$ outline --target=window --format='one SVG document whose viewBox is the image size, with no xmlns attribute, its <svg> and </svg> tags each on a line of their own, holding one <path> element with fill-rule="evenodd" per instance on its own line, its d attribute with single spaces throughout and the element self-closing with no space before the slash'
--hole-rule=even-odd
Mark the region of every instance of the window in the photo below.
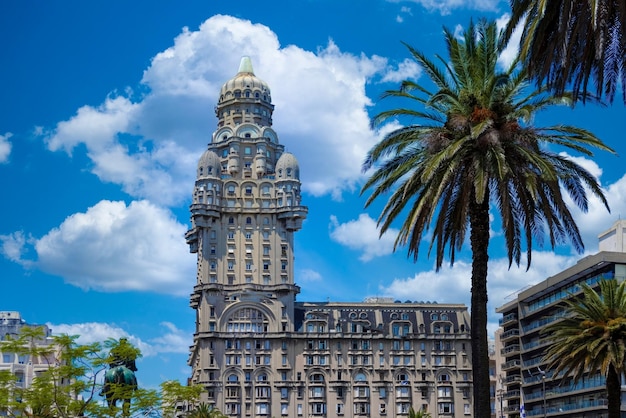
<svg viewBox="0 0 626 418">
<path fill-rule="evenodd" d="M 358 382 L 366 382 L 367 380 L 365 374 L 361 373 L 357 373 L 355 376 L 354 380 Z"/>
<path fill-rule="evenodd" d="M 450 402 L 442 402 L 438 404 L 439 414 L 451 414 L 455 411 L 453 409 L 453 404 Z"/>
<path fill-rule="evenodd" d="M 266 332 L 268 321 L 262 312 L 253 308 L 243 308 L 233 313 L 233 314 L 229 319 L 227 325 L 227 332 Z"/>
<path fill-rule="evenodd" d="M 281 403 L 281 415 L 286 416 L 288 415 L 288 404 L 286 403 Z"/>
<path fill-rule="evenodd" d="M 451 393 L 452 388 L 449 386 L 439 386 L 437 390 L 438 396 L 439 398 L 446 397 L 451 397 L 452 395 L 452 391 Z"/>
<path fill-rule="evenodd" d="M 344 413 L 344 404 L 340 403 L 338 403 L 336 407 L 336 411 L 338 415 L 343 415 Z"/>
<path fill-rule="evenodd" d="M 411 406 L 411 404 L 406 402 L 400 402 L 396 404 L 396 410 L 398 414 L 408 414 Z"/>
<path fill-rule="evenodd" d="M 246 220 L 246 224 L 252 224 L 252 219 L 251 217 L 247 217 Z"/>
<path fill-rule="evenodd" d="M 354 403 L 354 413 L 357 415 L 369 415 L 370 407 L 369 403 L 358 402 L 360 403 Z"/>
<path fill-rule="evenodd" d="M 357 398 L 368 398 L 369 396 L 369 388 L 367 387 L 362 387 L 358 386 L 360 387 L 356 387 L 352 390 L 354 391 L 354 396 Z"/>
<path fill-rule="evenodd" d="M 269 410 L 268 405 L 267 403 L 257 403 L 256 406 L 256 414 L 259 415 L 267 415 Z"/>
<path fill-rule="evenodd" d="M 320 398 L 324 397 L 324 387 L 314 386 L 316 387 L 311 387 L 309 392 L 310 392 L 309 396 L 313 398 Z"/>
<path fill-rule="evenodd" d="M 398 386 L 400 387 L 396 387 L 396 397 L 409 397 L 410 393 L 410 387 L 408 386 Z"/>
<path fill-rule="evenodd" d="M 312 403 L 311 406 L 311 413 L 314 415 L 325 415 L 326 413 L 326 404 L 324 403 Z"/>
<path fill-rule="evenodd" d="M 379 398 L 383 399 L 386 398 L 387 394 L 386 389 L 385 387 L 380 387 L 379 390 Z"/>
</svg>

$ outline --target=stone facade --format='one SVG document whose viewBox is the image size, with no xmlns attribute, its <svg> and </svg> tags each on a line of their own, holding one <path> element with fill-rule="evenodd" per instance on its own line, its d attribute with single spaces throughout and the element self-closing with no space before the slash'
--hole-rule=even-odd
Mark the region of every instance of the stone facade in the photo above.
<svg viewBox="0 0 626 418">
<path fill-rule="evenodd" d="M 186 235 L 190 250 L 197 255 L 197 282 L 191 296 L 191 306 L 196 312 L 196 330 L 189 360 L 192 370 L 191 381 L 207 388 L 202 398 L 229 416 L 254 417 L 386 417 L 407 416 L 410 407 L 427 409 L 433 416 L 469 416 L 471 412 L 471 349 L 468 311 L 464 305 L 429 302 L 404 302 L 375 298 L 359 303 L 321 302 L 296 302 L 300 290 L 294 279 L 294 233 L 300 229 L 309 209 L 301 203 L 299 166 L 295 156 L 285 151 L 271 125 L 273 108 L 269 86 L 254 75 L 250 59 L 244 56 L 238 73 L 222 87 L 216 110 L 218 123 L 211 142 L 199 161 L 191 208 L 191 228 Z"/>
</svg>

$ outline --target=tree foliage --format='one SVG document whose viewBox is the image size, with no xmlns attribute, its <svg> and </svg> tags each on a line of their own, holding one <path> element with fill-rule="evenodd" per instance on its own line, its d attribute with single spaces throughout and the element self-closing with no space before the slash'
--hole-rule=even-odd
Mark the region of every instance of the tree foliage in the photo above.
<svg viewBox="0 0 626 418">
<path fill-rule="evenodd" d="M 30 385 L 18 381 L 17 375 L 8 370 L 0 370 L 0 413 L 10 417 L 50 417 L 61 418 L 81 416 L 98 417 L 122 417 L 122 408 L 112 409 L 106 406 L 101 395 L 103 374 L 112 359 L 112 352 L 117 356 L 136 358 L 141 356 L 139 349 L 124 341 L 109 339 L 102 343 L 82 344 L 77 343 L 78 336 L 63 335 L 46 337 L 43 329 L 39 327 L 22 327 L 19 336 L 0 341 L 0 350 L 4 353 L 13 353 L 20 356 L 24 356 L 36 371 L 36 376 Z M 183 386 L 177 381 L 165 381 L 160 386 L 160 390 L 139 388 L 132 393 L 130 416 L 156 417 L 174 417 L 179 415 L 181 406 L 188 407 L 196 404 L 203 389 L 199 386 Z M 124 387 L 114 389 L 124 391 Z"/>
<path fill-rule="evenodd" d="M 622 0 L 511 0 L 512 16 L 509 22 L 505 36 L 507 41 L 519 23 L 523 24 L 523 31 L 520 48 L 522 57 L 529 69 L 531 75 L 540 82 L 545 81 L 548 87 L 561 95 L 570 85 L 573 90 L 575 99 L 580 95 L 584 101 L 588 91 L 595 91 L 598 96 L 604 95 L 612 102 L 616 92 L 621 85 L 624 103 L 626 103 L 626 26 L 626 2 Z M 595 83 L 595 88 L 589 86 L 590 82 Z"/>
<path fill-rule="evenodd" d="M 378 219 L 381 235 L 399 222 L 399 229 L 394 249 L 404 245 L 416 261 L 425 235 L 432 228 L 428 253 L 435 252 L 437 270 L 441 267 L 447 251 L 451 265 L 469 235 L 472 257 L 471 290 L 471 327 L 475 417 L 488 416 L 490 408 L 487 331 L 487 275 L 491 220 L 490 210 L 499 214 L 510 265 L 519 263 L 525 247 L 527 266 L 530 266 L 533 242 L 542 244 L 546 234 L 552 247 L 569 239 L 577 250 L 583 250 L 583 242 L 571 212 L 566 204 L 566 193 L 583 212 L 588 209 L 587 190 L 609 207 L 595 177 L 571 158 L 554 150 L 559 148 L 591 156 L 590 148 L 612 151 L 590 132 L 577 127 L 561 125 L 539 128 L 531 125 L 534 114 L 550 106 L 573 103 L 569 92 L 555 98 L 544 88 L 531 88 L 527 71 L 515 61 L 509 68 L 500 71 L 498 64 L 500 35 L 494 22 L 481 21 L 478 25 L 470 24 L 461 40 L 446 28 L 444 34 L 449 58 L 438 57 L 441 67 L 417 50 L 407 45 L 412 56 L 429 78 L 430 85 L 419 84 L 412 80 L 404 80 L 399 89 L 387 91 L 382 98 L 393 98 L 405 106 L 380 112 L 372 121 L 374 128 L 393 119 L 412 123 L 389 133 L 369 151 L 362 170 L 373 172 L 361 191 L 373 190 L 366 202 L 366 207 L 384 196 L 386 202 Z"/>
<path fill-rule="evenodd" d="M 548 326 L 545 331 L 551 343 L 545 355 L 545 359 L 555 374 L 571 375 L 575 382 L 581 379 L 586 374 L 600 373 L 606 378 L 609 418 L 620 418 L 621 400 L 620 378 L 626 375 L 626 282 L 622 281 L 602 279 L 599 283 L 599 293 L 587 284 L 582 284 L 582 297 L 578 298 L 572 295 L 572 299 L 562 302 L 566 314 L 564 318 Z"/>
</svg>

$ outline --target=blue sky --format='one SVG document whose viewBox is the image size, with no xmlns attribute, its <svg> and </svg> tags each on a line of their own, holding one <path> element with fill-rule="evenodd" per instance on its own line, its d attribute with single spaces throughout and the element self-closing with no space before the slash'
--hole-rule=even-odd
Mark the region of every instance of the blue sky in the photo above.
<svg viewBox="0 0 626 418">
<path fill-rule="evenodd" d="M 195 256 L 189 253 L 183 237 L 190 224 L 188 210 L 197 161 L 217 124 L 213 110 L 221 84 L 236 73 L 241 55 L 251 55 L 256 75 L 269 83 L 275 105 L 274 126 L 281 141 L 300 161 L 304 195 L 310 213 L 301 231 L 296 234 L 296 281 L 302 288 L 298 301 L 359 301 L 369 296 L 469 304 L 470 256 L 465 250 L 454 266 L 435 273 L 424 249 L 416 264 L 402 250 L 392 254 L 393 235 L 379 239 L 375 224 L 382 202 L 365 211 L 359 191 L 364 179 L 360 169 L 365 153 L 381 135 L 368 129 L 368 117 L 390 105 L 377 99 L 383 90 L 397 87 L 401 79 L 422 77 L 401 42 L 407 42 L 428 55 L 445 54 L 441 27 L 459 29 L 482 17 L 505 21 L 509 3 L 495 0 L 345 1 L 330 0 L 228 1 L 33 1 L 7 0 L 0 3 L 0 90 L 0 177 L 3 187 L 0 223 L 0 276 L 3 289 L 0 310 L 18 310 L 29 323 L 48 323 L 54 331 L 81 335 L 84 342 L 126 335 L 144 351 L 138 374 L 146 387 L 165 379 L 185 379 L 190 373 L 186 363 L 195 317 L 187 302 L 195 279 Z M 589 253 L 597 252 L 597 236 L 626 212 L 624 167 L 626 120 L 622 103 L 607 107 L 558 108 L 536 116 L 536 126 L 568 123 L 591 129 L 619 154 L 597 153 L 593 161 L 580 159 L 600 180 L 611 204 L 611 215 L 593 200 L 589 214 L 575 213 Z M 516 290 L 539 281 L 576 262 L 581 257 L 565 245 L 554 252 L 537 247 L 530 270 L 507 267 L 500 234 L 494 222 L 489 283 L 492 332 L 498 324 L 494 309 Z"/>
</svg>

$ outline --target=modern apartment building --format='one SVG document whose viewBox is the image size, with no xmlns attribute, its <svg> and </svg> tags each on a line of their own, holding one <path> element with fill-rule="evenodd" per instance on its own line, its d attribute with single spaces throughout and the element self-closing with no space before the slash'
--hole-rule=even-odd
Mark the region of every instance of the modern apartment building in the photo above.
<svg viewBox="0 0 626 418">
<path fill-rule="evenodd" d="M 626 250 L 624 236 L 626 229 L 626 221 L 620 220 L 599 236 L 599 253 L 583 258 L 575 265 L 519 293 L 515 299 L 498 308 L 497 312 L 502 314 L 500 321 L 500 352 L 503 358 L 501 365 L 503 389 L 502 396 L 505 403 L 504 415 L 511 417 L 519 416 L 523 404 L 526 417 L 607 417 L 605 381 L 598 371 L 587 375 L 575 385 L 569 376 L 555 376 L 546 366 L 543 357 L 549 341 L 543 331 L 548 324 L 558 320 L 565 314 L 559 303 L 580 293 L 580 284 L 584 283 L 593 286 L 602 278 L 622 280 L 626 277 Z"/>
<path fill-rule="evenodd" d="M 471 348 L 468 310 L 464 305 L 409 301 L 403 302 L 377 298 L 358 303 L 295 301 L 300 289 L 294 278 L 294 233 L 300 230 L 309 210 L 301 203 L 299 166 L 295 156 L 285 151 L 272 127 L 273 106 L 269 86 L 254 75 L 250 59 L 244 56 L 237 74 L 223 85 L 216 108 L 217 128 L 207 149 L 199 160 L 191 210 L 191 228 L 186 235 L 191 252 L 197 253 L 197 282 L 191 296 L 191 306 L 196 312 L 196 330 L 189 360 L 192 370 L 191 381 L 207 388 L 202 398 L 229 416 L 248 417 L 406 417 L 410 407 L 427 409 L 434 417 L 461 417 L 471 415 Z"/>
</svg>

